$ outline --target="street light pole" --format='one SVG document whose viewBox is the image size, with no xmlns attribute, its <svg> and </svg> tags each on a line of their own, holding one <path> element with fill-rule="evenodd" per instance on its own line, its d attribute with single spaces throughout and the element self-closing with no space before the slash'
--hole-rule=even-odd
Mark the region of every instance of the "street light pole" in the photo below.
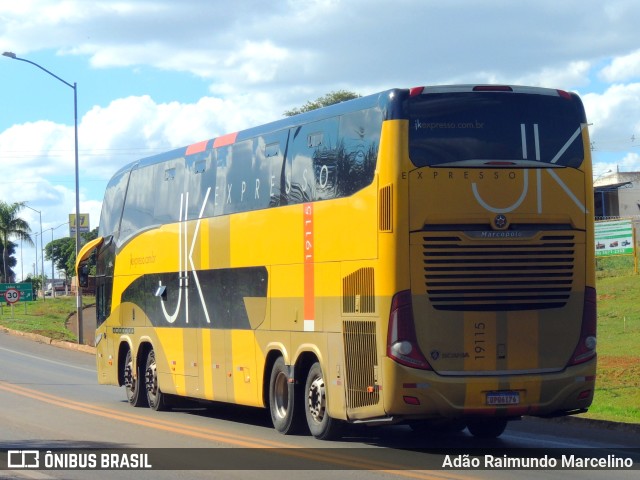
<svg viewBox="0 0 640 480">
<path fill-rule="evenodd" d="M 44 270 L 43 241 L 42 220 L 41 211 L 35 209 L 24 203 L 24 206 L 35 212 L 39 214 L 40 228 L 40 239 L 41 261 L 41 277 L 43 297 L 43 301 L 45 301 L 44 278 Z M 36 241 L 36 265 L 37 263 L 37 239 Z"/>
<path fill-rule="evenodd" d="M 29 60 L 17 57 L 15 53 L 11 52 L 4 52 L 2 56 L 28 63 L 44 71 L 69 87 L 73 89 L 74 95 L 74 110 L 75 156 L 75 203 L 76 225 L 75 237 L 76 243 L 76 258 L 78 257 L 81 245 L 80 241 L 79 222 L 80 216 L 79 193 L 79 170 L 78 147 L 78 132 L 77 109 L 77 82 L 71 84 L 38 64 Z M 83 344 L 83 330 L 82 307 L 82 293 L 79 283 L 77 281 L 76 290 L 77 326 L 79 344 Z"/>
<path fill-rule="evenodd" d="M 51 256 L 52 288 L 52 297 L 55 297 L 55 289 L 54 280 L 55 278 L 54 263 L 53 249 L 54 235 L 53 231 L 61 227 L 69 224 L 69 222 L 64 222 L 66 223 L 44 230 L 46 231 L 51 230 Z M 65 273 L 65 286 L 68 279 Z M 66 285 L 65 287 L 65 295 L 66 293 Z"/>
<path fill-rule="evenodd" d="M 34 278 L 37 276 L 38 272 L 38 248 L 37 244 L 38 240 L 38 235 L 42 236 L 42 234 L 37 232 L 34 234 L 35 240 L 34 244 L 35 248 L 35 261 Z M 37 301 L 38 291 L 36 288 L 36 299 Z M 43 290 L 43 302 L 44 300 L 44 288 Z"/>
</svg>

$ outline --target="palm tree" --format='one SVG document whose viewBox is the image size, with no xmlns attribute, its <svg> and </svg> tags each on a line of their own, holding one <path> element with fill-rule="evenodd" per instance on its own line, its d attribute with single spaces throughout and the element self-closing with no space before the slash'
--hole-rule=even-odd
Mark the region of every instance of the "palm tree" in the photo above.
<svg viewBox="0 0 640 480">
<path fill-rule="evenodd" d="M 0 240 L 3 246 L 3 253 L 2 257 L 3 263 L 3 279 L 5 283 L 8 281 L 8 275 L 9 239 L 12 237 L 25 241 L 28 245 L 34 245 L 30 235 L 31 229 L 26 221 L 18 216 L 20 210 L 24 208 L 26 202 L 15 202 L 11 204 L 0 200 Z"/>
</svg>

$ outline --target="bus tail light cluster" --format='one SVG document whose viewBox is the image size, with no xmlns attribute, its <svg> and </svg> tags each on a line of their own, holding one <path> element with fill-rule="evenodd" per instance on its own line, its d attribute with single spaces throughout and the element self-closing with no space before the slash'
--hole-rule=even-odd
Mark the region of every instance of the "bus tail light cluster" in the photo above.
<svg viewBox="0 0 640 480">
<path fill-rule="evenodd" d="M 405 290 L 393 296 L 391 308 L 387 344 L 387 355 L 400 364 L 411 367 L 426 370 L 432 369 L 428 362 L 419 348 L 415 331 L 411 294 L 410 290 Z"/>
<path fill-rule="evenodd" d="M 575 365 L 583 363 L 592 359 L 596 354 L 597 311 L 596 302 L 596 290 L 588 286 L 585 291 L 584 305 L 581 332 L 579 341 L 568 365 Z"/>
</svg>

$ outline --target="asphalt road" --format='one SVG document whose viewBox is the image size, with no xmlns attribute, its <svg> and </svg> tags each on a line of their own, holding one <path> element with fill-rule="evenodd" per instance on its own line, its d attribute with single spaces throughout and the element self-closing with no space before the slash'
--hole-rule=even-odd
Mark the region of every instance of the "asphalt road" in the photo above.
<svg viewBox="0 0 640 480">
<path fill-rule="evenodd" d="M 155 470 L 52 470 L 4 469 L 0 454 L 0 478 L 74 479 L 149 478 L 159 479 L 240 478 L 281 479 L 295 474 L 296 479 L 321 478 L 374 479 L 378 478 L 485 479 L 518 478 L 637 478 L 640 461 L 640 428 L 569 419 L 555 421 L 528 419 L 511 424 L 503 436 L 494 440 L 478 440 L 465 432 L 451 436 L 414 434 L 406 425 L 380 428 L 353 427 L 341 441 L 320 442 L 309 436 L 283 436 L 274 431 L 266 410 L 217 404 L 184 408 L 168 412 L 131 408 L 125 400 L 123 388 L 97 385 L 94 356 L 86 352 L 55 346 L 2 332 L 0 336 L 0 453 L 12 450 L 39 452 L 42 460 L 48 450 L 67 449 L 82 454 L 108 452 L 124 448 L 127 454 L 147 455 Z M 538 471 L 497 468 L 495 463 L 488 468 L 442 468 L 443 464 L 474 458 L 484 462 L 488 456 L 497 461 L 507 458 L 550 457 L 556 455 L 576 455 L 588 458 L 612 457 L 634 462 L 634 470 L 625 468 L 616 470 L 589 469 L 558 470 L 542 468 Z M 62 456 L 59 462 L 70 461 Z"/>
</svg>

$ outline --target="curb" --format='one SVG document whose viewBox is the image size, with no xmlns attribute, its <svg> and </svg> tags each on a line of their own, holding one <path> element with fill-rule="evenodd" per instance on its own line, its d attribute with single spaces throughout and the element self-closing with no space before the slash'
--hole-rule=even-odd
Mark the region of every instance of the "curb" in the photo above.
<svg viewBox="0 0 640 480">
<path fill-rule="evenodd" d="M 640 435 L 640 424 L 626 423 L 616 422 L 605 420 L 594 419 L 577 416 L 570 416 L 549 418 L 539 417 L 525 417 L 527 422 L 528 421 L 544 423 L 546 422 L 574 427 L 578 427 L 589 428 L 634 434 L 636 435 Z"/>
<path fill-rule="evenodd" d="M 71 350 L 73 350 L 95 355 L 96 353 L 96 348 L 88 345 L 79 344 L 66 341 L 52 339 L 39 334 L 28 332 L 16 331 L 0 325 L 0 331 L 11 335 L 24 337 L 37 342 Z"/>
</svg>

